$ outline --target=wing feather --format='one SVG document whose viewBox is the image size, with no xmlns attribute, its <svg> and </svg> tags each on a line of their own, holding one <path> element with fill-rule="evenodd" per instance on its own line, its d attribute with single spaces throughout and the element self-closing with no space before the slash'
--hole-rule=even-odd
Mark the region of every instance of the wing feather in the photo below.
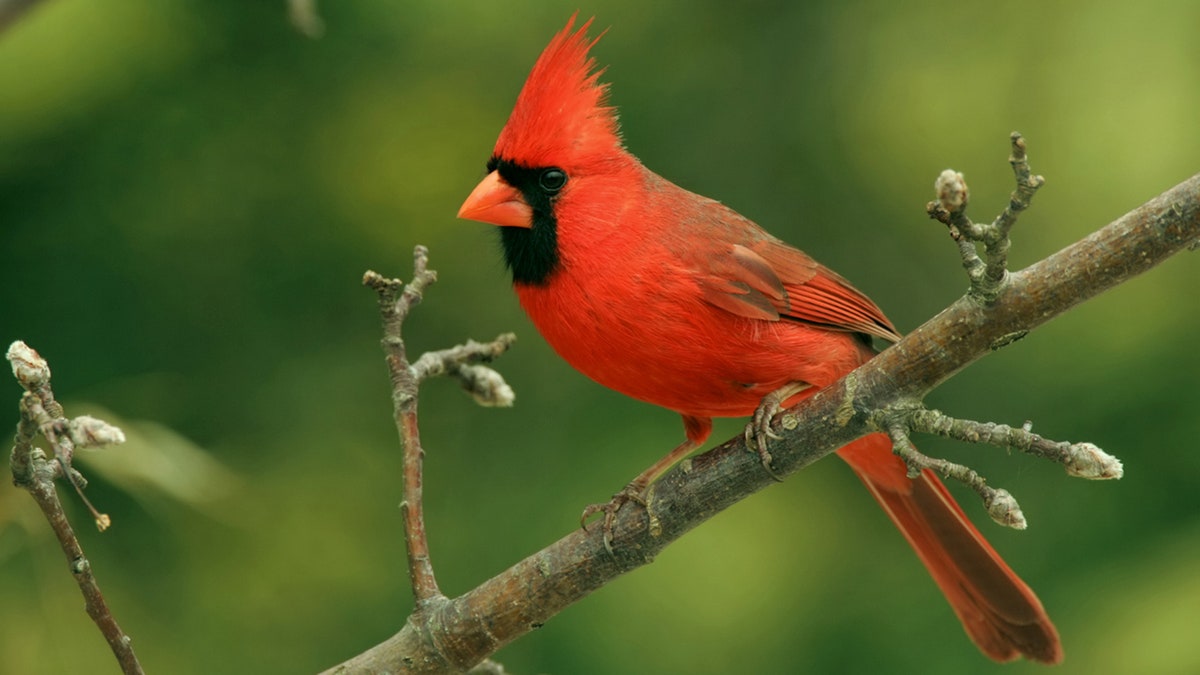
<svg viewBox="0 0 1200 675">
<path fill-rule="evenodd" d="M 801 251 L 763 233 L 755 241 L 717 246 L 703 263 L 705 268 L 700 275 L 700 285 L 704 299 L 711 304 L 743 317 L 766 320 L 792 320 L 832 330 L 864 333 L 890 341 L 899 340 L 899 334 L 877 305 L 843 278 L 817 262 Z"/>
</svg>

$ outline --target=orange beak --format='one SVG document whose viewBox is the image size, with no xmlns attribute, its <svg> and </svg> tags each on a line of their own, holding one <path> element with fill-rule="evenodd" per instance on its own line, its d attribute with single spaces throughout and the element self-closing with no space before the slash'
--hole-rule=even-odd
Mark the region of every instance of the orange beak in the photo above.
<svg viewBox="0 0 1200 675">
<path fill-rule="evenodd" d="M 459 209 L 457 216 L 463 219 L 468 219 L 500 226 L 531 228 L 533 223 L 533 212 L 522 196 L 519 190 L 502 181 L 497 171 L 492 171 L 478 184 Z"/>
</svg>

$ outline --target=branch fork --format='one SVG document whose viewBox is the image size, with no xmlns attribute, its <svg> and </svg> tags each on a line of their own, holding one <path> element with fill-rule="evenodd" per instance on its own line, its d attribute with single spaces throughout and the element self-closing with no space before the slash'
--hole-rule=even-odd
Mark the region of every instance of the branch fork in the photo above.
<svg viewBox="0 0 1200 675">
<path fill-rule="evenodd" d="M 1032 432 L 1032 424 L 1027 422 L 1020 428 L 999 424 L 954 418 L 919 404 L 908 403 L 889 407 L 874 414 L 871 423 L 877 430 L 887 433 L 893 442 L 893 450 L 907 465 L 910 479 L 927 469 L 968 486 L 979 495 L 990 517 L 998 524 L 1020 530 L 1026 529 L 1027 522 L 1015 498 L 1006 489 L 989 487 L 985 478 L 969 467 L 940 458 L 929 457 L 916 449 L 908 435 L 913 432 L 937 435 L 965 442 L 991 445 L 1009 450 L 1017 450 L 1054 461 L 1064 466 L 1068 475 L 1096 480 L 1119 479 L 1124 475 L 1121 462 L 1092 443 L 1074 443 L 1050 441 Z"/>
<path fill-rule="evenodd" d="M 1014 132 L 1010 135 L 1011 149 L 1009 160 L 1017 184 L 1005 209 L 989 224 L 976 224 L 965 214 L 969 201 L 969 190 L 962 173 L 947 169 L 940 174 L 935 182 L 936 199 L 927 204 L 926 209 L 928 215 L 946 225 L 952 238 L 958 245 L 963 264 L 971 284 L 968 294 L 986 304 L 994 303 L 1007 274 L 1007 255 L 1010 244 L 1009 233 L 1016 223 L 1020 213 L 1029 207 L 1033 197 L 1046 181 L 1042 176 L 1032 174 L 1029 166 L 1025 141 L 1020 133 Z M 979 257 L 976 242 L 984 244 L 984 259 Z"/>
<path fill-rule="evenodd" d="M 954 418 L 924 407 L 919 401 L 911 400 L 889 406 L 873 414 L 871 424 L 891 437 L 894 452 L 905 461 L 911 479 L 924 470 L 930 470 L 968 486 L 979 495 L 989 515 L 999 524 L 1019 530 L 1026 528 L 1027 522 L 1015 498 L 1006 490 L 989 486 L 985 478 L 967 466 L 918 452 L 908 435 L 915 432 L 939 435 L 970 443 L 983 443 L 1024 452 L 1062 464 L 1070 476 L 1092 479 L 1118 479 L 1124 474 L 1121 462 L 1092 443 L 1074 443 L 1051 441 L 1032 433 L 1032 423 L 1026 422 L 1021 428 Z M 958 246 L 970 284 L 967 296 L 977 301 L 985 308 L 997 300 L 1008 278 L 1007 255 L 1010 244 L 1009 233 L 1045 180 L 1030 170 L 1025 141 L 1019 132 L 1010 135 L 1011 151 L 1009 162 L 1013 170 L 1016 186 L 1002 212 L 988 224 L 975 224 L 966 214 L 970 191 L 962 173 L 949 169 L 942 172 L 935 182 L 936 199 L 926 206 L 927 215 L 946 225 L 952 239 Z M 1029 331 L 1019 330 L 999 336 L 988 345 L 994 351 L 1022 338 Z M 984 257 L 980 257 L 975 243 L 984 244 Z"/>
<path fill-rule="evenodd" d="M 436 272 L 428 268 L 428 249 L 422 245 L 414 248 L 414 273 L 409 284 L 368 270 L 364 275 L 362 283 L 377 292 L 384 335 L 381 341 L 392 385 L 394 418 L 403 448 L 402 464 L 404 497 L 402 504 L 409 573 L 418 612 L 436 607 L 446 600 L 436 582 L 425 531 L 422 500 L 423 485 L 422 468 L 424 453 L 420 438 L 417 414 L 418 388 L 425 379 L 443 375 L 454 377 L 481 406 L 511 406 L 514 399 L 513 391 L 499 373 L 481 364 L 492 361 L 507 351 L 515 341 L 515 334 L 506 333 L 487 343 L 472 341 L 454 347 L 426 353 L 413 362 L 409 361 L 402 331 L 404 321 L 423 298 L 426 289 L 437 280 Z"/>
</svg>

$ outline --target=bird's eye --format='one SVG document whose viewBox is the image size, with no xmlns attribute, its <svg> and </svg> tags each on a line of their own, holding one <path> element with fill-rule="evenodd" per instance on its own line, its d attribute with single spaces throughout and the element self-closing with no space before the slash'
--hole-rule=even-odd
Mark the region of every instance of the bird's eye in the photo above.
<svg viewBox="0 0 1200 675">
<path fill-rule="evenodd" d="M 553 195 L 560 191 L 567 181 L 567 175 L 561 169 L 555 168 L 548 168 L 541 172 L 538 179 L 540 188 L 547 193 Z"/>
</svg>

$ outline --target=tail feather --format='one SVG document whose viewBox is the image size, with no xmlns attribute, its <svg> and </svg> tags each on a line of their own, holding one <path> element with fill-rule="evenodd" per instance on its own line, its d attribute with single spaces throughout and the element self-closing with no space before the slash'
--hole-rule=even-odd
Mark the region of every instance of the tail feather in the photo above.
<svg viewBox="0 0 1200 675">
<path fill-rule="evenodd" d="M 904 463 L 892 453 L 890 440 L 884 435 L 871 435 L 843 448 L 839 453 L 851 466 L 910 543 L 957 614 L 969 636 L 986 655 L 997 661 L 1009 661 L 1021 656 L 1045 663 L 1059 663 L 1063 655 L 1057 631 L 1034 593 L 1007 565 L 973 525 L 936 476 L 926 469 L 915 481 L 907 478 Z"/>
</svg>

